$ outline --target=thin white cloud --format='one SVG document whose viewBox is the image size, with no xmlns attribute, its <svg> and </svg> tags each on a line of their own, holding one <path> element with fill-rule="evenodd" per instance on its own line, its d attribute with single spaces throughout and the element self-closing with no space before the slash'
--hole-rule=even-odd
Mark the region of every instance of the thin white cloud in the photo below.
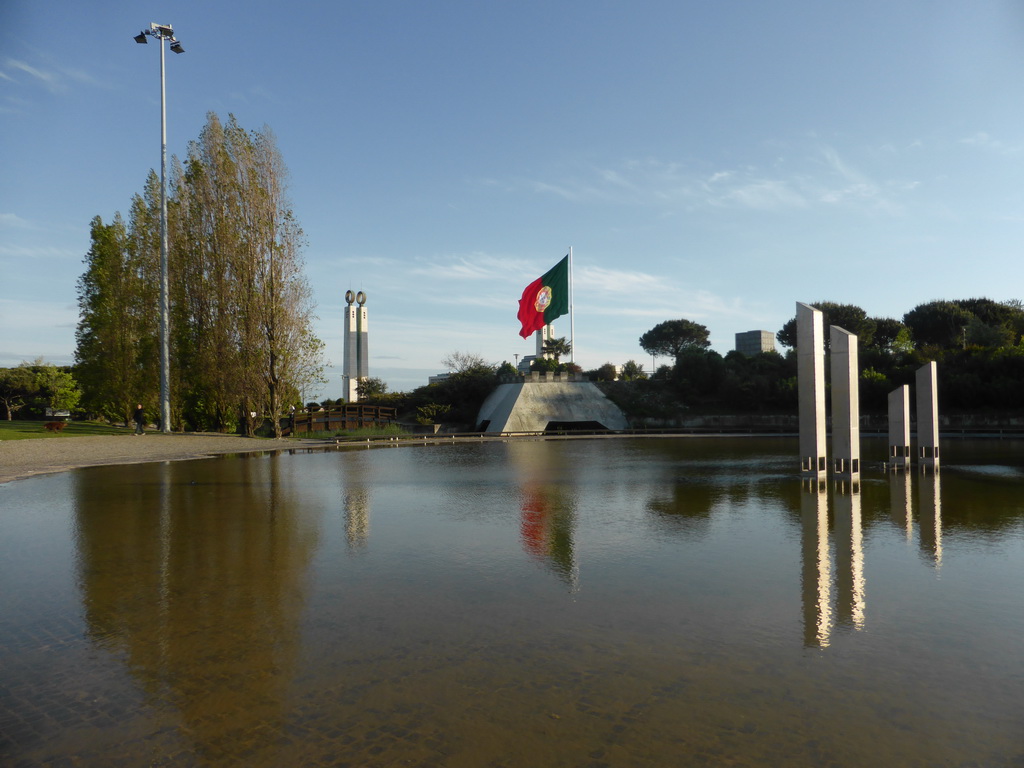
<svg viewBox="0 0 1024 768">
<path fill-rule="evenodd" d="M 43 86 L 52 94 L 64 93 L 70 90 L 70 83 L 100 87 L 109 87 L 84 70 L 57 66 L 50 66 L 44 67 L 8 57 L 4 62 L 6 69 L 29 76 L 28 79 L 12 77 L 8 72 L 0 71 L 0 79 L 13 83 L 30 83 L 34 82 Z"/>
<path fill-rule="evenodd" d="M 671 288 L 663 278 L 637 271 L 623 271 L 591 266 L 574 270 L 574 291 L 583 291 L 639 301 L 641 297 L 670 292 Z"/>
<path fill-rule="evenodd" d="M 27 228 L 30 226 L 28 221 L 12 213 L 0 213 L 0 228 Z"/>
<path fill-rule="evenodd" d="M 229 98 L 235 101 L 246 103 L 253 101 L 258 101 L 277 102 L 277 97 L 270 91 L 262 85 L 258 84 L 249 87 L 241 91 L 233 91 L 228 94 Z"/>
<path fill-rule="evenodd" d="M 16 246 L 0 245 L 0 257 L 8 257 L 21 259 L 50 258 L 78 258 L 85 255 L 81 253 L 67 249 L 49 246 Z"/>
<path fill-rule="evenodd" d="M 1022 148 L 1021 145 L 1009 144 L 995 138 L 986 132 L 980 131 L 971 136 L 961 139 L 958 143 L 991 151 L 998 154 L 1005 155 L 1015 155 L 1020 153 Z"/>
<path fill-rule="evenodd" d="M 733 204 L 746 208 L 765 211 L 806 207 L 808 203 L 807 199 L 797 190 L 792 187 L 790 182 L 782 180 L 760 179 L 732 189 L 720 197 L 709 202 L 715 205 L 726 205 Z"/>
<path fill-rule="evenodd" d="M 57 92 L 62 89 L 58 77 L 55 73 L 42 70 L 22 61 L 8 58 L 5 63 L 7 67 L 14 69 L 27 74 L 36 79 L 52 92 Z"/>
<path fill-rule="evenodd" d="M 842 159 L 837 151 L 831 147 L 824 147 L 821 152 L 828 166 L 837 173 L 844 179 L 852 184 L 857 185 L 866 184 L 866 179 L 860 172 L 853 169 Z"/>
<path fill-rule="evenodd" d="M 765 165 L 742 163 L 733 168 L 719 167 L 710 172 L 698 167 L 651 158 L 627 160 L 614 167 L 598 167 L 562 174 L 558 181 L 531 180 L 528 185 L 535 193 L 554 196 L 573 203 L 601 203 L 647 207 L 665 212 L 696 212 L 710 208 L 775 212 L 810 209 L 816 206 L 845 206 L 871 212 L 896 212 L 901 209 L 889 196 L 907 188 L 905 181 L 876 181 L 851 163 L 834 148 L 818 144 L 801 154 L 776 155 Z"/>
<path fill-rule="evenodd" d="M 69 79 L 81 84 L 90 85 L 96 87 L 105 88 L 110 87 L 109 84 L 102 82 L 87 72 L 78 69 L 62 68 L 61 73 Z"/>
<path fill-rule="evenodd" d="M 452 280 L 471 280 L 475 281 L 501 279 L 508 277 L 511 271 L 508 261 L 482 254 L 473 254 L 467 257 L 458 257 L 434 262 L 420 263 L 409 272 L 413 275 L 419 277 L 425 277 L 446 278 Z"/>
<path fill-rule="evenodd" d="M 558 185 L 540 181 L 535 181 L 531 184 L 536 192 L 552 194 L 558 197 L 574 202 L 582 201 L 594 194 L 596 190 L 592 187 L 585 188 L 580 186 L 574 186 Z"/>
</svg>

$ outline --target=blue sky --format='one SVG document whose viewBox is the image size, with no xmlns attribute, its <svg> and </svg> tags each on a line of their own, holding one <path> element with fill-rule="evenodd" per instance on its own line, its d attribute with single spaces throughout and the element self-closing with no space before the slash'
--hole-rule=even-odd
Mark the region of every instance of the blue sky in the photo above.
<svg viewBox="0 0 1024 768">
<path fill-rule="evenodd" d="M 131 38 L 151 22 L 172 23 L 187 52 L 167 60 L 168 152 L 182 156 L 210 112 L 234 113 L 245 128 L 272 127 L 290 173 L 290 195 L 308 241 L 304 254 L 332 369 L 324 395 L 340 396 L 342 298 L 348 287 L 368 292 L 371 370 L 397 391 L 418 386 L 456 349 L 497 362 L 533 352 L 533 343 L 518 337 L 517 302 L 524 287 L 574 247 L 576 361 L 586 368 L 634 358 L 650 366 L 637 338 L 663 319 L 686 318 L 708 325 L 715 350 L 729 352 L 737 331 L 778 328 L 794 314 L 794 301 L 827 300 L 860 304 L 872 315 L 898 317 L 921 302 L 942 298 L 1022 298 L 1024 279 L 1024 7 L 1015 2 L 682 2 L 251 2 L 245 3 L 104 1 L 96 4 L 7 0 L 0 5 L 0 367 L 41 356 L 57 364 L 72 362 L 77 314 L 75 284 L 83 269 L 90 218 L 125 212 L 149 169 L 159 167 L 159 55 L 155 45 L 137 46 Z"/>
</svg>

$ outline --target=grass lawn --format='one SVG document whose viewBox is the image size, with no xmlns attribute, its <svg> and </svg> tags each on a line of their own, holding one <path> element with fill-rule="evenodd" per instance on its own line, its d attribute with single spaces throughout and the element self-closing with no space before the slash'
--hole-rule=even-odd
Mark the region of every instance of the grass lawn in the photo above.
<svg viewBox="0 0 1024 768">
<path fill-rule="evenodd" d="M 68 422 L 64 430 L 56 433 L 45 430 L 44 425 L 48 420 L 29 421 L 25 420 L 16 420 L 10 421 L 0 420 L 0 440 L 39 439 L 62 439 L 70 437 L 94 435 L 131 435 L 133 430 L 122 427 L 117 427 L 97 422 Z"/>
</svg>

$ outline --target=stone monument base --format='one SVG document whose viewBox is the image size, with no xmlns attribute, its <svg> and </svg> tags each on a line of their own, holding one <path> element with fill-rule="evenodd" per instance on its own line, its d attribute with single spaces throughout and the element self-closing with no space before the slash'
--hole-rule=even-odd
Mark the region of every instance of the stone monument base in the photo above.
<svg viewBox="0 0 1024 768">
<path fill-rule="evenodd" d="M 594 428 L 594 424 L 612 430 L 628 429 L 628 422 L 623 413 L 591 382 L 572 381 L 528 380 L 500 384 L 484 403 L 477 417 L 478 430 L 489 433 L 514 432 L 544 432 L 552 422 L 560 429 L 571 429 L 574 424 Z"/>
</svg>

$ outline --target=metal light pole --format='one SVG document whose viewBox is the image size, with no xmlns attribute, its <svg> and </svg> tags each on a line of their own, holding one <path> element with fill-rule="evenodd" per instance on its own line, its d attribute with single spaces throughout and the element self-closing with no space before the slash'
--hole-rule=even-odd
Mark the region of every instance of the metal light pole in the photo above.
<svg viewBox="0 0 1024 768">
<path fill-rule="evenodd" d="M 172 26 L 151 23 L 150 28 L 139 33 L 134 39 L 139 45 L 148 43 L 147 37 L 155 37 L 160 43 L 161 128 L 161 168 L 160 172 L 161 192 L 161 213 L 160 224 L 161 230 L 159 334 L 160 339 L 160 424 L 162 433 L 170 433 L 169 339 L 169 297 L 166 174 L 166 113 L 164 40 L 170 40 L 170 50 L 178 54 L 183 53 L 184 49 L 179 41 L 175 39 Z"/>
</svg>

